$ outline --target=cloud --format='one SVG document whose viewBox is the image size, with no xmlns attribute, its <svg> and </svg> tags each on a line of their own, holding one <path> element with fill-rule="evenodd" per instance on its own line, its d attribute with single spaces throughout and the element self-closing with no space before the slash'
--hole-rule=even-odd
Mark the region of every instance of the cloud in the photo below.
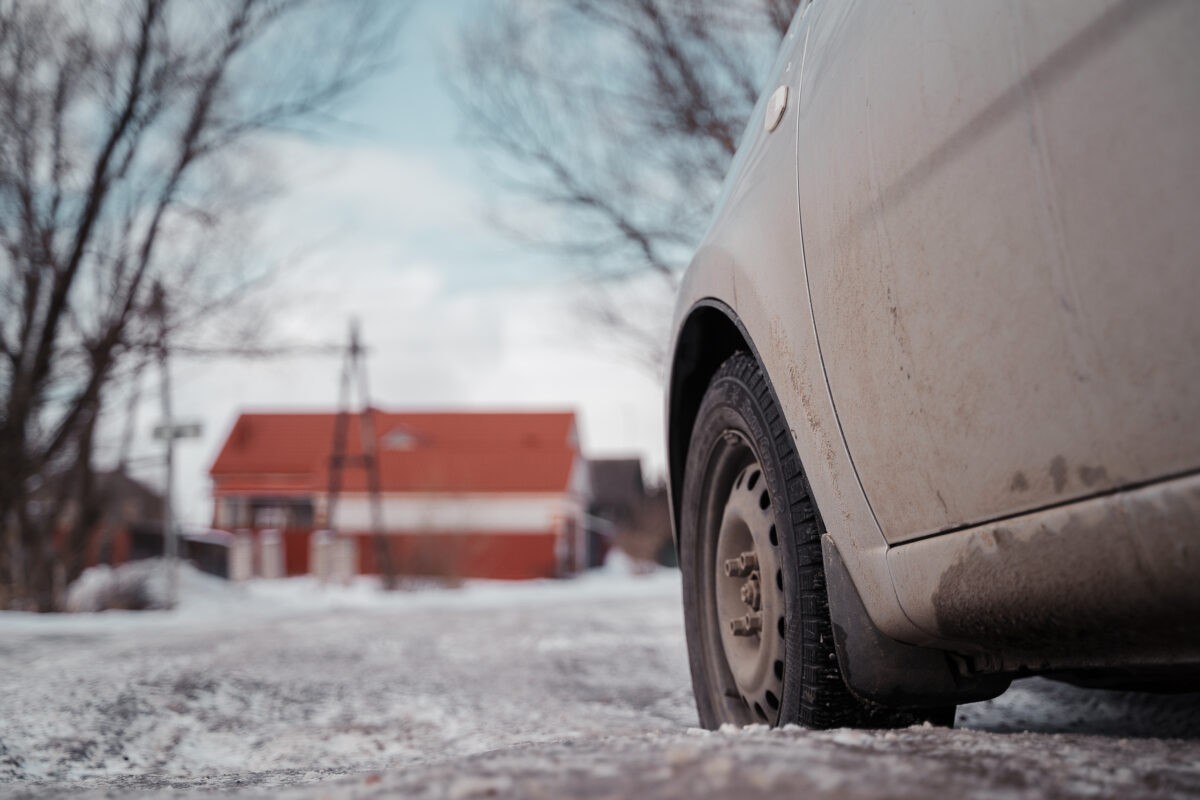
<svg viewBox="0 0 1200 800">
<path fill-rule="evenodd" d="M 372 403 L 393 409 L 572 408 L 580 412 L 584 451 L 592 455 L 639 453 L 647 457 L 647 474 L 662 471 L 661 387 L 646 371 L 597 346 L 594 324 L 579 317 L 581 287 L 529 279 L 518 285 L 492 276 L 525 274 L 523 257 L 497 247 L 479 212 L 480 197 L 472 187 L 455 178 L 453 165 L 377 147 L 331 146 L 282 137 L 270 149 L 290 190 L 266 215 L 258 239 L 263 250 L 282 264 L 266 305 L 271 341 L 286 343 L 344 343 L 349 318 L 359 319 L 367 346 Z M 204 525 L 211 515 L 207 471 L 239 410 L 336 409 L 341 359 L 333 354 L 252 361 L 175 362 L 175 416 L 204 422 L 204 437 L 178 445 L 178 499 L 182 521 Z M 145 435 L 158 418 L 158 396 L 148 392 L 141 406 L 137 453 L 156 453 L 162 448 Z M 151 462 L 143 475 L 158 484 L 162 471 Z"/>
<path fill-rule="evenodd" d="M 416 265 L 370 280 L 356 280 L 329 294 L 318 316 L 311 309 L 283 311 L 278 328 L 322 340 L 343 340 L 348 316 L 358 316 L 369 350 L 368 365 L 373 404 L 394 409 L 524 409 L 569 408 L 579 411 L 584 451 L 591 455 L 640 454 L 647 458 L 647 474 L 662 472 L 661 386 L 645 371 L 581 343 L 572 290 L 557 287 L 449 292 L 434 265 Z M 209 514 L 206 471 L 239 410 L 335 409 L 338 400 L 339 356 L 183 366 L 176 405 L 180 417 L 203 419 L 207 428 L 202 442 L 182 445 L 179 452 L 182 518 L 194 523 L 205 523 Z"/>
<path fill-rule="evenodd" d="M 274 217 L 282 231 L 299 229 L 307 233 L 330 230 L 365 235 L 390 237 L 422 231 L 461 232 L 465 226 L 480 226 L 482 199 L 477 190 L 429 157 L 372 145 L 347 146 L 315 142 L 289 136 L 278 136 L 265 145 L 288 195 Z"/>
</svg>

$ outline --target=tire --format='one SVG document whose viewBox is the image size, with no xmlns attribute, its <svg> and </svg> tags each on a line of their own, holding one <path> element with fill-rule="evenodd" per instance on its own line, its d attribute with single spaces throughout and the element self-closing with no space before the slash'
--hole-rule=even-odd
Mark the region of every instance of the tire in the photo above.
<svg viewBox="0 0 1200 800">
<path fill-rule="evenodd" d="M 855 699 L 843 681 L 834 646 L 822 559 L 819 519 L 788 428 L 764 374 L 752 356 L 740 351 L 729 358 L 713 376 L 699 408 L 686 459 L 681 502 L 680 550 L 686 630 L 693 687 L 701 723 L 710 730 L 727 723 L 781 725 L 794 723 L 814 728 L 903 726 L 926 719 L 946 720 L 946 708 L 919 715 L 891 710 Z"/>
</svg>

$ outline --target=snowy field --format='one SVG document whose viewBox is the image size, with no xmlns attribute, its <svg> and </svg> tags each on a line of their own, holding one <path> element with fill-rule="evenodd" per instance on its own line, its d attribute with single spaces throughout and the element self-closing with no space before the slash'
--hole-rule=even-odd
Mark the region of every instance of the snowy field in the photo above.
<svg viewBox="0 0 1200 800">
<path fill-rule="evenodd" d="M 1200 695 L 1168 697 L 1078 690 L 1041 680 L 1023 681 L 997 700 L 961 708 L 955 731 L 925 727 L 889 732 L 779 730 L 698 731 L 690 696 L 676 572 L 637 576 L 609 572 L 570 581 L 517 584 L 471 583 L 460 589 L 428 589 L 383 595 L 366 582 L 347 589 L 322 588 L 304 579 L 234 586 L 193 573 L 184 574 L 184 603 L 176 611 L 49 616 L 0 613 L 0 797 L 222 795 L 311 798 L 412 797 L 915 797 L 1200 797 Z"/>
</svg>

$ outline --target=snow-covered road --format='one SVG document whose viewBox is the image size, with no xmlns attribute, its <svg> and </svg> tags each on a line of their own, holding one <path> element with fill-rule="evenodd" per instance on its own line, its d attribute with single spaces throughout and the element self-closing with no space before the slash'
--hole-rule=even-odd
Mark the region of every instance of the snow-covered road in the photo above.
<svg viewBox="0 0 1200 800">
<path fill-rule="evenodd" d="M 190 577 L 188 602 L 180 611 L 46 617 L 0 614 L 0 796 L 187 794 L 206 791 L 303 797 L 417 796 L 760 797 L 794 794 L 812 797 L 1200 797 L 1200 695 L 1162 697 L 1078 690 L 1040 680 L 1021 682 L 998 700 L 961 708 L 956 731 L 921 728 L 890 732 L 781 730 L 698 732 L 690 695 L 675 573 L 648 576 L 594 575 L 577 581 L 418 591 L 382 596 L 368 589 L 320 590 L 299 580 L 235 588 Z"/>
</svg>

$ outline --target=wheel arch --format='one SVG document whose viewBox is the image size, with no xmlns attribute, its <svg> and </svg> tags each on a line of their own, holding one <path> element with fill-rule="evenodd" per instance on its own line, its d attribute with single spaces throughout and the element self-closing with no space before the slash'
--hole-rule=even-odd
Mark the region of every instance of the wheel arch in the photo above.
<svg viewBox="0 0 1200 800">
<path fill-rule="evenodd" d="M 673 538 L 678 548 L 680 509 L 683 476 L 689 443 L 703 395 L 714 374 L 734 352 L 747 351 L 763 366 L 736 314 L 726 304 L 714 299 L 705 299 L 696 303 L 688 313 L 679 330 L 672 353 L 667 394 L 667 454 Z"/>
<path fill-rule="evenodd" d="M 937 703 L 969 702 L 998 695 L 1009 682 L 1005 676 L 975 676 L 968 678 L 958 674 L 944 652 L 903 644 L 881 633 L 870 617 L 832 536 L 827 532 L 823 538 L 824 559 L 831 576 L 830 608 L 835 626 L 835 641 L 847 684 L 858 697 L 896 707 L 919 707 Z M 764 376 L 769 373 L 743 322 L 726 302 L 710 297 L 697 301 L 682 318 L 671 354 L 667 396 L 667 454 L 672 532 L 678 554 L 684 473 L 689 445 L 705 391 L 722 364 L 736 352 L 744 351 L 754 358 Z M 826 530 L 815 496 L 814 509 L 821 530 Z M 777 405 L 782 409 L 772 381 L 766 383 Z M 844 630 L 853 630 L 856 634 L 848 639 Z"/>
</svg>

